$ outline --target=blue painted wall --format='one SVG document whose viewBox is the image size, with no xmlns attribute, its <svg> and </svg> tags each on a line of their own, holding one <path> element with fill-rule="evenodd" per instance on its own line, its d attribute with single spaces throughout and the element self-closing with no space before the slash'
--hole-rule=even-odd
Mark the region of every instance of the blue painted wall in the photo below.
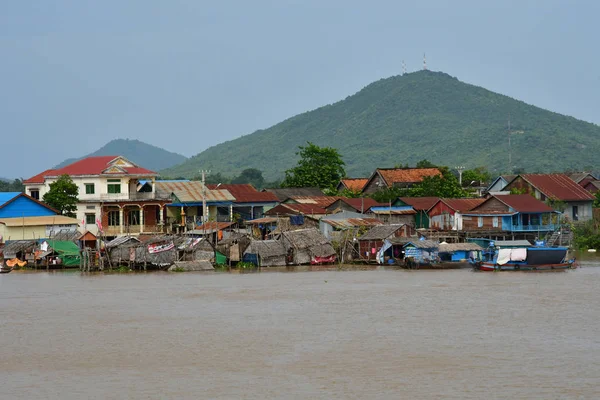
<svg viewBox="0 0 600 400">
<path fill-rule="evenodd" d="M 39 216 L 49 216 L 56 215 L 56 213 L 25 196 L 22 196 L 9 203 L 0 208 L 0 218 L 26 217 Z"/>
</svg>

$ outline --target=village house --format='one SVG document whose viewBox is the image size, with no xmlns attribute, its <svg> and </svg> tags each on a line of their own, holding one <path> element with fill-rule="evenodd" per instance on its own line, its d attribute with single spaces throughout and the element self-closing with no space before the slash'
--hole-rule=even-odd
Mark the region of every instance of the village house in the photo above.
<svg viewBox="0 0 600 400">
<path fill-rule="evenodd" d="M 555 230 L 558 222 L 557 213 L 553 208 L 529 194 L 521 194 L 519 195 L 493 195 L 471 210 L 463 213 L 463 230 L 468 232 L 479 231 L 494 231 L 512 233 L 536 233 L 536 237 Z"/>
<path fill-rule="evenodd" d="M 178 180 L 159 180 L 154 183 L 156 193 L 162 198 L 169 198 L 169 203 L 166 207 L 167 211 L 167 223 L 171 228 L 171 230 L 182 231 L 191 230 L 201 225 L 205 222 L 212 221 L 224 222 L 231 221 L 233 216 L 233 202 L 236 200 L 228 190 L 219 188 L 211 190 L 200 181 Z M 218 208 L 224 209 L 226 212 L 219 213 Z M 206 216 L 204 212 L 204 205 L 206 205 Z"/>
<path fill-rule="evenodd" d="M 368 197 L 350 198 L 341 197 L 326 207 L 327 211 L 333 214 L 346 211 L 351 212 L 357 212 L 363 214 L 367 212 L 371 207 L 376 206 L 386 206 L 386 204 L 379 203 L 373 199 Z"/>
<path fill-rule="evenodd" d="M 509 183 L 517 176 L 515 175 L 500 175 L 489 185 L 485 191 L 486 193 L 495 194 L 502 191 L 506 186 Z"/>
<path fill-rule="evenodd" d="M 565 217 L 572 221 L 586 221 L 592 219 L 592 204 L 595 199 L 594 195 L 579 185 L 568 176 L 564 174 L 522 174 L 515 177 L 503 190 L 513 192 L 523 192 L 533 195 L 537 199 L 543 202 L 548 201 L 554 203 L 557 210 L 562 212 Z"/>
<path fill-rule="evenodd" d="M 475 198 L 441 198 L 428 211 L 428 215 L 430 219 L 430 229 L 442 230 L 447 231 L 451 230 L 456 231 L 463 231 L 463 221 L 462 214 L 474 208 L 482 203 L 485 199 Z"/>
<path fill-rule="evenodd" d="M 219 189 L 228 191 L 235 199 L 231 205 L 233 214 L 237 214 L 241 220 L 245 221 L 260 218 L 264 215 L 264 212 L 276 206 L 279 202 L 278 198 L 272 192 L 262 192 L 257 190 L 250 184 L 207 184 L 207 188 L 211 190 Z M 229 211 L 227 207 L 217 206 L 217 217 L 220 222 L 224 215 L 229 216 Z"/>
<path fill-rule="evenodd" d="M 569 177 L 579 185 L 583 187 L 586 187 L 589 183 L 594 181 L 598 181 L 598 180 L 595 176 L 590 173 L 586 172 L 581 172 L 577 173 L 571 173 L 567 174 Z"/>
<path fill-rule="evenodd" d="M 415 225 L 415 219 L 416 211 L 410 206 L 395 206 L 386 205 L 382 206 L 372 206 L 367 210 L 365 214 L 376 217 L 377 218 L 388 224 L 405 224 L 414 227 Z"/>
<path fill-rule="evenodd" d="M 416 213 L 414 216 L 414 227 L 418 229 L 422 228 L 429 229 L 430 225 L 430 221 L 428 213 L 428 210 L 439 201 L 440 197 L 401 197 L 392 204 L 395 206 L 410 206 L 414 209 Z"/>
<path fill-rule="evenodd" d="M 53 237 L 62 232 L 69 231 L 76 231 L 78 227 L 78 220 L 61 215 L 55 210 L 26 194 L 19 192 L 4 192 L 0 194 L 0 244 L 8 241 L 19 240 L 38 240 Z"/>
<path fill-rule="evenodd" d="M 336 234 L 343 232 L 359 233 L 362 228 L 365 231 L 374 226 L 384 224 L 381 220 L 361 214 L 353 212 L 344 211 L 336 214 L 328 215 L 320 219 L 319 224 L 319 229 L 327 239 L 337 239 Z"/>
<path fill-rule="evenodd" d="M 157 173 L 141 167 L 121 156 L 99 156 L 85 158 L 58 169 L 45 171 L 31 178 L 24 181 L 25 191 L 32 194 L 32 197 L 41 199 L 50 189 L 50 184 L 54 182 L 62 175 L 69 175 L 79 189 L 77 209 L 77 220 L 82 221 L 80 229 L 88 229 L 93 235 L 98 235 L 98 228 L 102 227 L 104 236 L 117 236 L 125 234 L 134 234 L 158 232 L 163 231 L 164 209 L 169 200 L 158 197 L 154 190 L 144 193 L 138 192 L 141 180 L 154 180 Z"/>
<path fill-rule="evenodd" d="M 438 168 L 378 168 L 373 173 L 364 186 L 363 193 L 370 194 L 377 192 L 377 191 L 394 187 L 403 188 L 411 188 L 414 184 L 422 182 L 425 177 L 441 176 L 442 174 Z"/>
<path fill-rule="evenodd" d="M 305 197 L 316 197 L 325 196 L 321 189 L 314 187 L 304 187 L 302 188 L 266 188 L 261 191 L 265 192 L 269 192 L 274 194 L 277 198 L 279 202 L 283 202 L 289 198 L 302 196 Z"/>
<path fill-rule="evenodd" d="M 414 228 L 405 224 L 393 224 L 389 225 L 380 225 L 372 227 L 368 232 L 358 238 L 360 259 L 367 261 L 367 262 L 376 261 L 377 257 L 377 253 L 383 245 L 385 240 L 391 241 L 393 245 L 391 250 L 394 257 L 400 258 L 401 254 L 400 251 L 402 244 L 415 234 Z"/>
</svg>

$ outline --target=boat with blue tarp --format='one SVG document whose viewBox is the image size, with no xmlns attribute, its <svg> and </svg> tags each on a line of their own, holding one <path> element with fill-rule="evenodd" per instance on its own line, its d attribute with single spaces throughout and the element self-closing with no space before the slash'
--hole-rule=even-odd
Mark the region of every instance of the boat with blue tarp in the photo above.
<svg viewBox="0 0 600 400">
<path fill-rule="evenodd" d="M 484 253 L 484 261 L 476 264 L 475 268 L 482 271 L 559 271 L 573 268 L 575 259 L 568 259 L 568 247 L 547 247 L 543 241 L 537 241 L 533 244 L 526 240 L 517 240 L 513 241 L 491 241 L 489 246 Z"/>
</svg>

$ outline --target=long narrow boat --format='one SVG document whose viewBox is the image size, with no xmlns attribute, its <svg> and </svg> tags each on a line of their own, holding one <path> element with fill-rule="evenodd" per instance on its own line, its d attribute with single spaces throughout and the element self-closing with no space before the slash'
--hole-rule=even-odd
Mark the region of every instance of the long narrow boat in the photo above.
<svg viewBox="0 0 600 400">
<path fill-rule="evenodd" d="M 557 271 L 571 269 L 576 259 L 567 259 L 568 248 L 564 247 L 538 247 L 532 246 L 530 247 L 504 248 L 499 248 L 492 251 L 489 260 L 480 263 L 474 268 L 484 271 Z"/>
</svg>

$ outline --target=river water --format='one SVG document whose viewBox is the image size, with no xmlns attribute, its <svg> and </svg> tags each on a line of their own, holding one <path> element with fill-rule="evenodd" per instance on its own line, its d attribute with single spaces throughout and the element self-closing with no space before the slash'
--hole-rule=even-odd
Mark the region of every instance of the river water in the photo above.
<svg viewBox="0 0 600 400">
<path fill-rule="evenodd" d="M 0 399 L 508 399 L 600 399 L 600 268 L 589 262 L 580 269 L 554 273 L 478 273 L 467 270 L 429 271 L 382 270 L 243 274 L 214 273 L 82 274 L 78 272 L 14 272 L 0 276 Z"/>
</svg>

